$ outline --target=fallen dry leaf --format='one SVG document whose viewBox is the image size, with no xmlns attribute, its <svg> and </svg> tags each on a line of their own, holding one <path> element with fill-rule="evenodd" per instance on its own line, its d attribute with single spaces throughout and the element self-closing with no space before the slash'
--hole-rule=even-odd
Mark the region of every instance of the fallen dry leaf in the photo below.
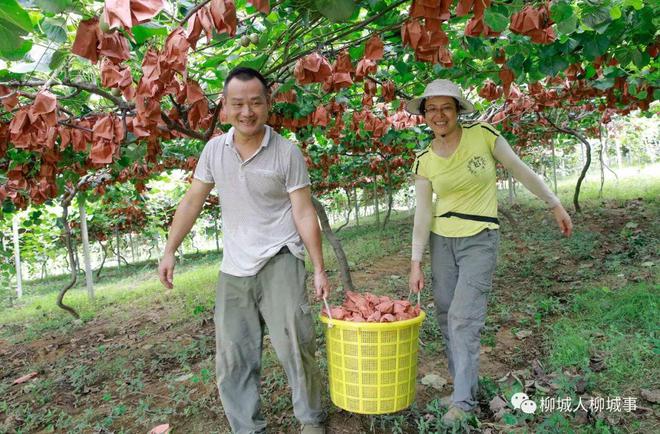
<svg viewBox="0 0 660 434">
<path fill-rule="evenodd" d="M 660 403 L 660 389 L 655 389 L 651 390 L 645 389 L 640 389 L 640 395 L 647 401 L 653 403 Z"/>
<path fill-rule="evenodd" d="M 447 383 L 446 379 L 436 374 L 429 374 L 422 378 L 421 383 L 428 386 L 432 387 L 437 390 L 442 390 Z"/>
<path fill-rule="evenodd" d="M 36 377 L 39 374 L 36 372 L 32 372 L 28 374 L 18 378 L 19 379 L 14 380 L 13 385 L 24 383 Z"/>
<path fill-rule="evenodd" d="M 170 428 L 169 424 L 162 424 L 152 428 L 149 432 L 149 434 L 168 434 L 170 430 Z"/>
<path fill-rule="evenodd" d="M 516 331 L 515 335 L 517 338 L 521 340 L 526 338 L 532 335 L 534 333 L 530 330 L 521 330 L 517 332 Z"/>
</svg>

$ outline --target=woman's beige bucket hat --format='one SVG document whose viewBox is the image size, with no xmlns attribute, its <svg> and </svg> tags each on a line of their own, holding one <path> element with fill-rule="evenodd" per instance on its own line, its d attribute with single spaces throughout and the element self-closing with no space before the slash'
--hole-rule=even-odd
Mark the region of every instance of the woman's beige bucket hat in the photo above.
<svg viewBox="0 0 660 434">
<path fill-rule="evenodd" d="M 427 85 L 422 96 L 410 100 L 406 105 L 406 110 L 412 114 L 421 115 L 420 106 L 423 100 L 430 97 L 439 96 L 447 96 L 455 98 L 459 103 L 460 109 L 458 114 L 466 113 L 470 113 L 475 111 L 473 104 L 466 100 L 463 96 L 462 92 L 459 87 L 449 80 L 443 79 L 436 79 Z"/>
</svg>

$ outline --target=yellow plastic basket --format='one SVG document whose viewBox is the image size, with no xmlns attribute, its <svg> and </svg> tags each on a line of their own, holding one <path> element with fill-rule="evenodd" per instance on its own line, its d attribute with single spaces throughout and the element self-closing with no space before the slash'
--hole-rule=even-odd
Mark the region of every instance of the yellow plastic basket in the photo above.
<svg viewBox="0 0 660 434">
<path fill-rule="evenodd" d="M 330 394 L 332 402 L 338 407 L 351 412 L 366 414 L 382 414 L 395 412 L 406 408 L 414 402 L 416 389 L 417 361 L 419 328 L 426 314 L 422 311 L 419 316 L 413 319 L 388 323 L 361 323 L 330 319 L 321 315 L 321 321 L 329 325 L 325 331 L 327 350 Z"/>
</svg>

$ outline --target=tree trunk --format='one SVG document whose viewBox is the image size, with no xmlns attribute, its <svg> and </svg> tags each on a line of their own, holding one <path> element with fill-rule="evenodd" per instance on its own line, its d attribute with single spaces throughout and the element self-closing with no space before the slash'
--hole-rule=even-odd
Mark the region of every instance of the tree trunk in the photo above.
<svg viewBox="0 0 660 434">
<path fill-rule="evenodd" d="M 117 268 L 119 269 L 121 265 L 120 250 L 120 241 L 119 228 L 117 227 L 115 228 L 116 242 L 116 250 Z"/>
<path fill-rule="evenodd" d="M 344 189 L 345 194 L 346 192 L 347 200 L 347 210 L 348 210 L 345 217 L 345 222 L 335 230 L 335 233 L 339 233 L 340 230 L 347 226 L 350 222 L 350 216 L 352 212 L 352 208 L 350 190 L 346 189 Z"/>
<path fill-rule="evenodd" d="M 323 233 L 333 249 L 335 254 L 340 273 L 342 284 L 344 290 L 355 290 L 353 285 L 348 262 L 340 241 L 332 230 L 329 223 L 326 211 L 320 201 L 316 198 L 312 196 L 312 201 L 318 215 Z"/>
<path fill-rule="evenodd" d="M 389 166 L 387 168 L 387 177 L 386 190 L 388 198 L 388 207 L 386 215 L 384 219 L 383 226 L 382 225 L 383 229 L 389 221 L 393 204 L 393 195 L 391 189 L 391 181 L 390 177 Z"/>
<path fill-rule="evenodd" d="M 60 290 L 57 299 L 57 306 L 71 314 L 74 318 L 79 319 L 79 314 L 71 307 L 64 304 L 63 299 L 66 293 L 77 281 L 77 265 L 75 259 L 75 255 L 72 241 L 71 230 L 68 221 L 68 210 L 69 204 L 66 198 L 62 206 L 63 209 L 62 214 L 62 221 L 65 238 L 65 243 L 68 253 L 71 275 L 71 279 L 70 283 Z"/>
<path fill-rule="evenodd" d="M 505 216 L 513 228 L 517 228 L 517 222 L 511 213 L 507 210 L 500 207 L 499 209 L 498 207 L 498 212 Z"/>
<path fill-rule="evenodd" d="M 604 145 L 602 133 L 602 126 L 603 125 L 599 124 L 599 148 L 598 153 L 599 151 L 600 173 L 600 186 L 598 196 L 600 198 L 602 198 L 603 187 L 605 182 L 604 167 L 604 162 L 603 153 Z"/>
<path fill-rule="evenodd" d="M 220 253 L 219 232 L 218 222 L 219 216 L 219 210 L 216 209 L 215 215 L 213 219 L 214 220 L 215 238 L 216 249 L 218 253 Z"/>
<path fill-rule="evenodd" d="M 357 188 L 353 186 L 354 198 L 355 210 L 355 214 L 356 226 L 359 226 L 359 203 L 358 199 Z"/>
<path fill-rule="evenodd" d="M 591 148 L 587 140 L 576 132 L 575 131 L 575 135 L 585 146 L 585 152 L 586 156 L 584 165 L 581 172 L 576 184 L 573 202 L 576 212 L 580 212 L 581 210 L 579 203 L 579 195 L 581 186 L 590 166 L 591 160 Z"/>
<path fill-rule="evenodd" d="M 16 290 L 17 298 L 22 298 L 22 274 L 20 253 L 19 234 L 19 218 L 18 214 L 15 214 L 12 221 L 13 229 L 14 254 L 16 273 L 16 284 L 17 282 Z"/>
<path fill-rule="evenodd" d="M 577 131 L 571 128 L 558 126 L 547 118 L 545 118 L 553 128 L 560 132 L 571 135 L 579 140 L 584 147 L 584 165 L 576 184 L 573 200 L 574 207 L 577 213 L 581 211 L 579 203 L 579 195 L 581 186 L 583 181 L 590 166 L 591 160 L 591 148 L 589 143 L 584 136 L 583 136 Z"/>
<path fill-rule="evenodd" d="M 91 266 L 90 251 L 87 222 L 87 216 L 84 201 L 79 195 L 78 201 L 81 225 L 81 233 L 83 245 L 84 260 L 85 266 L 86 285 L 89 301 L 94 300 L 95 294 L 94 295 L 93 276 Z"/>
<path fill-rule="evenodd" d="M 99 268 L 96 273 L 96 280 L 98 281 L 100 277 L 101 272 L 103 269 L 107 256 L 107 246 L 103 245 L 101 241 L 99 241 L 103 254 L 102 262 L 101 263 Z"/>
<path fill-rule="evenodd" d="M 132 235 L 132 231 L 129 231 L 128 234 L 130 246 L 131 247 L 132 261 L 135 265 L 136 262 L 136 258 L 134 242 Z"/>
<path fill-rule="evenodd" d="M 557 184 L 557 172 L 556 157 L 554 140 L 552 139 L 550 140 L 552 155 L 552 161 L 553 175 L 554 191 L 555 195 L 556 195 L 558 191 Z"/>
<path fill-rule="evenodd" d="M 75 240 L 72 236 L 71 244 L 72 242 L 72 246 L 75 256 L 75 258 L 76 268 L 78 272 L 80 269 L 79 265 L 81 262 L 79 257 L 79 253 L 77 249 L 77 245 L 75 244 Z"/>
<path fill-rule="evenodd" d="M 615 140 L 615 147 L 617 163 L 617 168 L 620 169 L 622 168 L 622 155 L 621 148 L 620 144 L 618 140 Z"/>
<path fill-rule="evenodd" d="M 508 195 L 509 205 L 513 205 L 514 203 L 513 181 L 513 178 L 510 172 L 507 171 L 508 179 Z"/>
<path fill-rule="evenodd" d="M 380 215 L 378 198 L 377 185 L 377 179 L 378 178 L 374 177 L 373 190 L 373 199 L 375 208 L 376 220 L 378 226 L 380 227 Z"/>
</svg>

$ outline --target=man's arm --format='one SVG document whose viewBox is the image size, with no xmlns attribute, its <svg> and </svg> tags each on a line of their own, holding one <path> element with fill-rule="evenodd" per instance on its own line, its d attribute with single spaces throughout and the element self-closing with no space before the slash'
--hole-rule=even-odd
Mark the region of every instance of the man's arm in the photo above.
<svg viewBox="0 0 660 434">
<path fill-rule="evenodd" d="M 330 286 L 324 268 L 321 233 L 318 221 L 318 217 L 312 202 L 310 188 L 305 187 L 295 190 L 289 194 L 292 206 L 293 219 L 297 229 L 308 252 L 314 268 L 314 282 L 317 298 L 321 298 L 328 297 L 330 293 Z"/>
<path fill-rule="evenodd" d="M 173 219 L 164 251 L 158 270 L 160 280 L 166 288 L 173 288 L 173 273 L 175 265 L 175 253 L 184 238 L 190 231 L 201 211 L 208 195 L 212 189 L 214 184 L 208 184 L 193 178 L 191 186 L 185 194 L 178 206 Z"/>
</svg>

